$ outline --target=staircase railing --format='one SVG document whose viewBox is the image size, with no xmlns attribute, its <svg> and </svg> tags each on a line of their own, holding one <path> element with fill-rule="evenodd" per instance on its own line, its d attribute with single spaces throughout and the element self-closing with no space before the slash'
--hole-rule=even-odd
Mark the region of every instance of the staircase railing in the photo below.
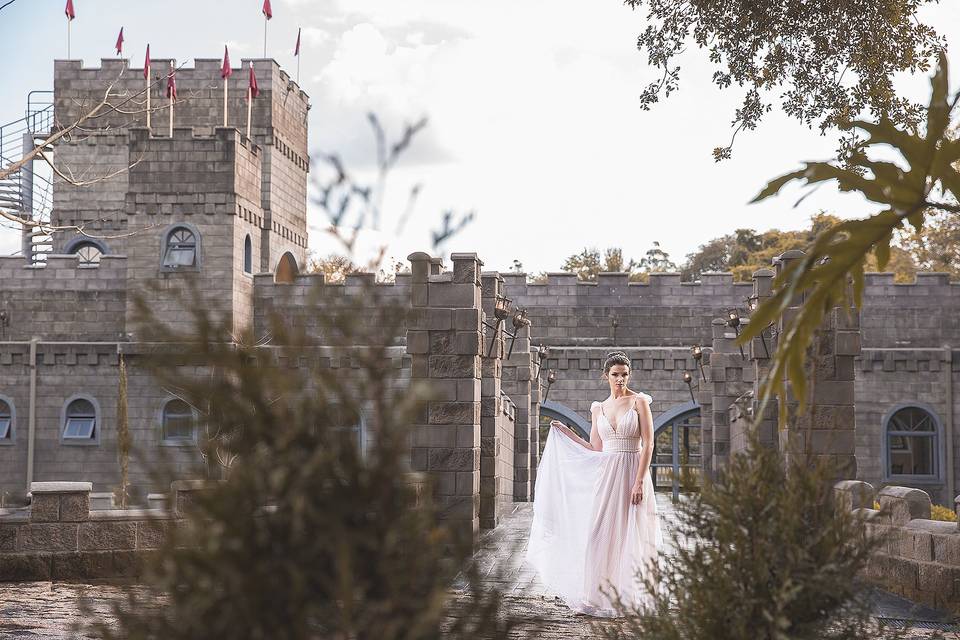
<svg viewBox="0 0 960 640">
<path fill-rule="evenodd" d="M 30 161 L 19 170 L 0 180 L 0 208 L 24 220 L 21 253 L 32 262 L 43 262 L 52 248 L 52 238 L 38 223 L 50 222 L 53 190 L 52 173 L 47 163 Z M 53 91 L 31 91 L 28 95 L 24 118 L 0 126 L 0 168 L 8 167 L 18 161 L 37 144 L 49 136 L 54 124 Z"/>
</svg>

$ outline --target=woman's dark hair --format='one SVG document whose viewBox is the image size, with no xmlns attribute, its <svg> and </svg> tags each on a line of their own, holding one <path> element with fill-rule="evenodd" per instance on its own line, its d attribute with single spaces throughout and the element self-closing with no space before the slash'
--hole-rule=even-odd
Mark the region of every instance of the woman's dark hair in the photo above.
<svg viewBox="0 0 960 640">
<path fill-rule="evenodd" d="M 609 353 L 608 352 L 604 365 L 604 374 L 608 374 L 612 366 L 619 365 L 625 365 L 630 368 L 630 360 L 624 351 L 614 351 Z"/>
</svg>

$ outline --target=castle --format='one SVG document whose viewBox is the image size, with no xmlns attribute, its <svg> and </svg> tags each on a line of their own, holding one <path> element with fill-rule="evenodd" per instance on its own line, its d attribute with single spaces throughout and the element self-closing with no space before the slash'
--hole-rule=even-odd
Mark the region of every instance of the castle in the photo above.
<svg viewBox="0 0 960 640">
<path fill-rule="evenodd" d="M 775 447 L 809 437 L 808 449 L 839 462 L 849 478 L 919 487 L 950 507 L 957 488 L 954 382 L 960 336 L 960 289 L 943 274 L 919 274 L 914 284 L 895 284 L 892 274 L 867 274 L 863 308 L 851 316 L 832 312 L 817 341 L 815 402 L 806 433 L 797 426 L 777 429 L 774 415 L 755 416 L 757 388 L 778 337 L 776 325 L 741 350 L 734 341 L 752 306 L 769 294 L 773 270 L 759 270 L 751 283 L 735 283 L 730 273 L 705 273 L 699 282 L 681 282 L 678 274 L 651 274 L 649 283 L 629 283 L 627 274 L 604 273 L 593 283 L 578 282 L 574 274 L 551 273 L 543 284 L 529 284 L 524 274 L 488 272 L 475 254 L 452 254 L 450 266 L 422 252 L 410 255 L 411 271 L 376 287 L 414 311 L 390 363 L 400 384 L 426 380 L 437 394 L 421 424 L 414 425 L 410 465 L 433 476 L 439 505 L 469 530 L 494 527 L 513 502 L 531 499 L 540 447 L 540 424 L 555 418 L 589 433 L 589 404 L 607 393 L 600 372 L 605 353 L 615 347 L 627 351 L 633 362 L 634 387 L 652 394 L 657 436 L 654 473 L 658 487 L 679 491 L 698 474 L 711 474 L 744 445 L 748 425 L 758 418 L 763 440 Z M 23 256 L 0 257 L 0 490 L 13 503 L 36 481 L 91 481 L 95 492 L 110 492 L 119 482 L 117 435 L 118 366 L 122 355 L 129 371 L 128 414 L 134 445 L 144 459 L 129 475 L 143 500 L 153 491 L 147 467 L 160 464 L 184 478 L 196 474 L 197 413 L 155 383 L 137 363 L 149 347 L 139 339 L 132 321 L 134 293 L 143 294 L 152 315 L 168 325 L 189 328 L 192 315 L 172 293 L 188 274 L 197 282 L 207 308 L 239 331 L 263 336 L 272 313 L 313 336 L 317 347 L 300 365 L 350 369 L 350 358 L 326 352 L 316 319 L 328 301 L 358 293 L 373 274 L 350 274 L 342 284 L 324 283 L 322 275 L 300 273 L 307 252 L 308 97 L 272 59 L 245 60 L 230 79 L 232 95 L 243 96 L 249 64 L 255 68 L 262 94 L 253 101 L 251 136 L 245 133 L 246 104 L 232 102 L 224 128 L 219 60 L 200 60 L 176 73 L 180 96 L 172 137 L 163 122 L 148 130 L 142 114 L 111 113 L 51 150 L 57 163 L 90 168 L 91 175 L 113 176 L 81 187 L 53 177 L 51 224 L 81 225 L 88 234 L 54 233 L 42 257 L 33 235 L 25 238 Z M 143 87 L 141 70 L 129 68 L 126 60 L 103 60 L 100 68 L 84 68 L 79 61 L 56 61 L 50 127 L 64 126 L 100 100 L 110 82 L 117 97 L 137 94 Z M 25 169 L 19 210 L 25 217 L 35 214 L 34 182 Z M 373 438 L 362 418 L 356 428 L 361 440 Z M 166 69 L 173 61 L 154 59 L 154 69 Z"/>
</svg>

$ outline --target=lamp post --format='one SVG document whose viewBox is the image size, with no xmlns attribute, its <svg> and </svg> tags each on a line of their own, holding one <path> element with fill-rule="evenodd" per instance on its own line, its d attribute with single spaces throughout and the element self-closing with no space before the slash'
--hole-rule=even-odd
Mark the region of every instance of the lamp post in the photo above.
<svg viewBox="0 0 960 640">
<path fill-rule="evenodd" d="M 703 361 L 703 352 L 702 348 L 699 344 L 695 344 L 691 349 L 691 354 L 697 365 L 701 373 L 703 381 L 706 382 Z"/>
</svg>

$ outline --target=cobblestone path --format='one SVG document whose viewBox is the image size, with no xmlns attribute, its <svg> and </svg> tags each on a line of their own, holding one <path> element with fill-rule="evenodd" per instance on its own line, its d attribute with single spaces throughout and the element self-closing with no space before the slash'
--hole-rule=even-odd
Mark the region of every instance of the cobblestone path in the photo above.
<svg viewBox="0 0 960 640">
<path fill-rule="evenodd" d="M 522 563 L 532 514 L 532 504 L 516 504 L 512 513 L 505 517 L 498 528 L 483 535 L 478 557 L 485 584 L 503 589 L 506 611 L 520 618 L 540 617 L 541 621 L 539 638 L 547 640 L 595 638 L 591 625 L 595 619 L 574 613 L 545 591 L 530 568 Z M 0 583 L 0 640 L 26 639 L 31 640 L 74 639 L 88 637 L 73 630 L 82 619 L 81 600 L 85 599 L 92 611 L 101 619 L 108 620 L 111 604 L 125 599 L 124 587 L 110 584 L 78 584 L 36 582 L 18 584 Z M 890 618 L 911 617 L 905 608 L 910 604 L 887 594 L 879 594 L 875 597 L 877 614 Z M 668 496 L 657 493 L 665 539 L 670 545 L 675 533 L 675 514 Z M 930 632 L 917 630 L 907 637 L 916 639 L 930 637 Z M 516 638 L 525 637 L 529 629 L 522 626 L 516 631 Z M 945 638 L 960 638 L 960 634 L 948 633 Z"/>
</svg>

